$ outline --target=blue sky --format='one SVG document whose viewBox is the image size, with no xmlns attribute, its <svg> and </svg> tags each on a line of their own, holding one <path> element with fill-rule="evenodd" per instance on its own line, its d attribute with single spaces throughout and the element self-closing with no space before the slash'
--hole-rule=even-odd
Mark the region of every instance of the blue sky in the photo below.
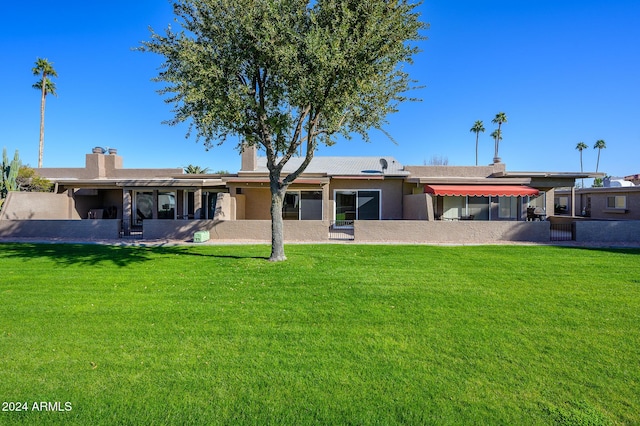
<svg viewBox="0 0 640 426">
<path fill-rule="evenodd" d="M 475 120 L 483 120 L 487 131 L 480 136 L 479 164 L 489 164 L 493 158 L 492 119 L 501 110 L 508 115 L 499 152 L 509 171 L 580 171 L 579 155 L 574 146 L 582 140 L 591 148 L 597 139 L 605 140 L 608 148 L 602 151 L 599 170 L 615 177 L 640 173 L 640 25 L 640 3 L 636 0 L 529 1 L 501 0 L 426 0 L 420 8 L 424 20 L 431 25 L 410 73 L 424 88 L 415 94 L 423 101 L 403 104 L 385 129 L 399 142 L 395 145 L 374 129 L 369 145 L 356 138 L 330 147 L 321 147 L 316 155 L 391 155 L 404 164 L 423 165 L 435 156 L 446 158 L 452 166 L 475 164 L 475 134 L 468 132 Z M 117 148 L 127 167 L 181 167 L 191 164 L 216 170 L 237 171 L 240 161 L 233 142 L 207 151 L 193 139 L 185 139 L 186 126 L 171 127 L 160 123 L 171 118 L 171 109 L 156 92 L 158 85 L 150 81 L 156 74 L 162 58 L 130 50 L 149 38 L 148 26 L 161 31 L 173 20 L 171 5 L 163 0 L 149 0 L 97 2 L 79 1 L 52 2 L 37 0 L 29 2 L 11 2 L 3 6 L 4 21 L 0 31 L 0 49 L 4 87 L 0 118 L 0 146 L 19 151 L 24 163 L 37 166 L 40 94 L 30 86 L 38 79 L 30 73 L 36 58 L 43 57 L 55 63 L 58 97 L 47 96 L 44 167 L 82 167 L 85 155 L 95 146 Z M 595 171 L 597 151 L 590 148 L 583 153 L 585 171 Z"/>
</svg>

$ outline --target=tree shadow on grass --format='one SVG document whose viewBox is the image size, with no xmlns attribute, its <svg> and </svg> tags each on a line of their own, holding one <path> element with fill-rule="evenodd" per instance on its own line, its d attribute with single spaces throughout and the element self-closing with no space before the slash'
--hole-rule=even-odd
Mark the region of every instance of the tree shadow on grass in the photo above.
<svg viewBox="0 0 640 426">
<path fill-rule="evenodd" d="M 106 262 L 122 267 L 151 260 L 151 254 L 148 248 L 92 244 L 41 244 L 9 243 L 0 245 L 0 261 L 4 258 L 18 258 L 26 261 L 38 259 L 47 258 L 60 265 L 81 265 L 92 266 Z"/>
<path fill-rule="evenodd" d="M 226 259 L 255 259 L 268 260 L 266 256 L 237 255 L 222 253 L 203 253 L 194 251 L 187 247 L 148 247 L 125 245 L 46 243 L 0 243 L 0 262 L 5 258 L 16 258 L 27 261 L 37 259 L 47 258 L 60 265 L 80 265 L 93 266 L 103 263 L 110 263 L 119 267 L 123 267 L 142 263 L 147 261 L 158 260 L 158 255 L 174 255 L 197 256 Z"/>
</svg>

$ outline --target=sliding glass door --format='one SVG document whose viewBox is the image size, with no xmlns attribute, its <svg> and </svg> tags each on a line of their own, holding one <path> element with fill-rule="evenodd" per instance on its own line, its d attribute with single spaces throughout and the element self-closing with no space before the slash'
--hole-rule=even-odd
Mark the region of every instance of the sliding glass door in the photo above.
<svg viewBox="0 0 640 426">
<path fill-rule="evenodd" d="M 335 217 L 336 221 L 371 220 L 380 220 L 381 214 L 381 190 L 340 190 L 335 192 L 335 197 L 336 212 Z"/>
</svg>

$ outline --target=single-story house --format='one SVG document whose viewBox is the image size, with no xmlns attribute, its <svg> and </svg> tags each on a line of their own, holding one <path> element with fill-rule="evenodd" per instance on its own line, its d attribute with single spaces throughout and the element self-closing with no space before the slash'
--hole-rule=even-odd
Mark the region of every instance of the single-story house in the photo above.
<svg viewBox="0 0 640 426">
<path fill-rule="evenodd" d="M 285 238 L 300 240 L 329 239 L 327 229 L 338 226 L 342 229 L 369 229 L 368 239 L 396 238 L 422 241 L 427 234 L 444 238 L 471 239 L 468 229 L 473 229 L 474 238 L 523 239 L 542 233 L 525 231 L 539 225 L 523 226 L 529 221 L 546 219 L 554 210 L 556 188 L 573 187 L 576 179 L 601 176 L 590 173 L 509 172 L 503 162 L 482 166 L 405 166 L 388 156 L 332 157 L 316 156 L 302 175 L 291 184 L 284 201 Z M 97 148 L 87 155 L 85 168 L 40 168 L 37 173 L 55 183 L 54 194 L 10 193 L 0 213 L 0 235 L 35 235 L 43 228 L 52 233 L 50 225 L 36 226 L 36 221 L 67 221 L 64 226 L 77 227 L 83 235 L 101 235 L 96 229 L 108 224 L 108 236 L 142 235 L 146 238 L 183 238 L 202 228 L 214 230 L 217 238 L 270 240 L 270 200 L 269 175 L 265 158 L 259 156 L 255 147 L 245 147 L 242 153 L 240 171 L 232 174 L 184 174 L 182 169 L 126 169 L 116 150 L 105 151 Z M 303 159 L 293 157 L 282 173 L 295 169 Z M 79 226 L 76 221 L 89 221 L 91 225 Z M 447 227 L 434 227 L 445 222 L 450 223 Z M 398 231 L 401 222 L 407 231 Z"/>
</svg>

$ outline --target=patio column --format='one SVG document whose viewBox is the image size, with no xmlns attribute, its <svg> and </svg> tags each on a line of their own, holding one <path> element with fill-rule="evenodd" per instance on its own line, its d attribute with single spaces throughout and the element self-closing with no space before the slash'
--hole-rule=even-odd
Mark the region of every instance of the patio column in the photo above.
<svg viewBox="0 0 640 426">
<path fill-rule="evenodd" d="M 199 188 L 195 190 L 194 195 L 194 219 L 197 220 L 203 218 L 204 218 L 202 207 L 202 192 L 203 192 L 201 188 Z"/>
<path fill-rule="evenodd" d="M 153 190 L 152 201 L 152 219 L 158 219 L 158 190 Z"/>
<path fill-rule="evenodd" d="M 123 190 L 122 217 L 123 230 L 125 235 L 129 235 L 131 223 L 132 203 L 132 195 L 130 190 L 124 189 Z"/>
<path fill-rule="evenodd" d="M 575 198 L 575 183 L 571 188 L 571 216 L 573 217 L 577 216 L 575 214 L 575 203 L 576 199 Z"/>
</svg>

